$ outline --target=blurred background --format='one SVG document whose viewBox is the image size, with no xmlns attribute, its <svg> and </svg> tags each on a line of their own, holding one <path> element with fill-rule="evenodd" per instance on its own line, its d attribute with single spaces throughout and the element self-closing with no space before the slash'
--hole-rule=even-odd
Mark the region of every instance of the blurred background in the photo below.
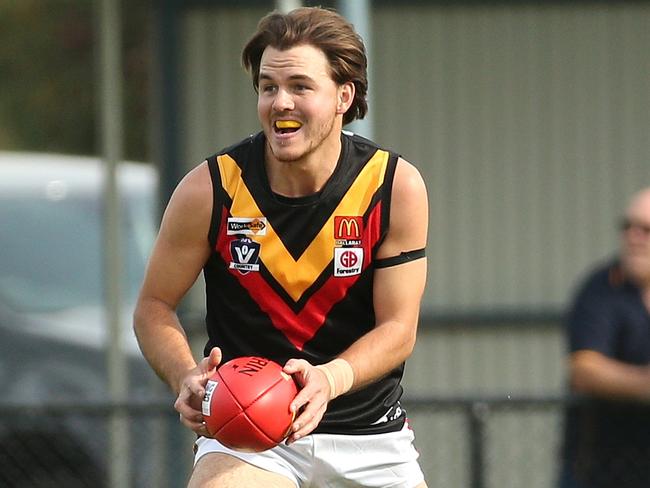
<svg viewBox="0 0 650 488">
<path fill-rule="evenodd" d="M 594 264 L 617 251 L 616 223 L 631 193 L 649 184 L 648 163 L 650 152 L 650 1 L 439 1 L 341 0 L 337 2 L 178 0 L 6 0 L 0 3 L 0 386 L 0 485 L 11 487 L 184 487 L 192 462 L 192 437 L 179 427 L 169 394 L 141 359 L 131 331 L 130 314 L 162 210 L 179 178 L 209 155 L 257 130 L 256 95 L 239 61 L 241 49 L 261 17 L 270 10 L 317 4 L 337 8 L 353 22 L 368 44 L 370 62 L 369 117 L 349 128 L 400 153 L 419 168 L 427 183 L 430 201 L 429 274 L 416 349 L 405 370 L 406 401 L 429 487 L 554 487 L 566 397 L 563 313 L 578 280 Z M 182 306 L 181 315 L 199 355 L 204 342 L 202 290 L 199 284 Z"/>
</svg>

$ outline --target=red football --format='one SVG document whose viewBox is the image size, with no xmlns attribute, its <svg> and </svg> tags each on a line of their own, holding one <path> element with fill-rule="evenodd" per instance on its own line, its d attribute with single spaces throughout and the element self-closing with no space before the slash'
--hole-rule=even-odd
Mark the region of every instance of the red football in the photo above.
<svg viewBox="0 0 650 488">
<path fill-rule="evenodd" d="M 208 432 L 221 443 L 230 448 L 243 451 L 258 452 L 274 447 L 285 439 L 289 431 L 294 416 L 289 407 L 298 390 L 293 378 L 282 371 L 282 366 L 268 359 L 248 356 L 234 359 L 220 366 L 207 382 L 202 407 L 202 411 Z"/>
</svg>

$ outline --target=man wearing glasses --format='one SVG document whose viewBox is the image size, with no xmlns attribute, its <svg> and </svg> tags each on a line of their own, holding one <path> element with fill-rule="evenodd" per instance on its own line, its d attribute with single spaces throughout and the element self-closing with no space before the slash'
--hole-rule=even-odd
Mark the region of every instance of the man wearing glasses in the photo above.
<svg viewBox="0 0 650 488">
<path fill-rule="evenodd" d="M 569 342 L 569 376 L 572 391 L 590 400 L 568 408 L 564 456 L 565 465 L 560 488 L 593 488 L 602 487 L 637 488 L 650 487 L 650 187 L 633 196 L 620 225 L 621 245 L 618 257 L 593 271 L 578 290 L 567 318 L 567 330 Z"/>
</svg>

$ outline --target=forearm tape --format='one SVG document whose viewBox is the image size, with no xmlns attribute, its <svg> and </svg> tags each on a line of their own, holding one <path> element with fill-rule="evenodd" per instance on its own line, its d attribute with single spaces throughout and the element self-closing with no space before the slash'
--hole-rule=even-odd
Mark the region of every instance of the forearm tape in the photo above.
<svg viewBox="0 0 650 488">
<path fill-rule="evenodd" d="M 345 359 L 337 358 L 325 364 L 315 366 L 325 374 L 330 386 L 330 400 L 335 398 L 349 391 L 353 385 L 354 379 L 354 373 L 350 364 Z"/>
</svg>

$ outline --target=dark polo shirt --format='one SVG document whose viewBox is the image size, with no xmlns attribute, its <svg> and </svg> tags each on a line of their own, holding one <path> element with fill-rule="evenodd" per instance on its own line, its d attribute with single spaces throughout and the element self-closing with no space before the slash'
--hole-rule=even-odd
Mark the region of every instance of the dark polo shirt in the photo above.
<svg viewBox="0 0 650 488">
<path fill-rule="evenodd" d="M 567 416 L 565 454 L 577 477 L 589 487 L 650 488 L 650 407 L 646 405 L 598 400 L 594 399 L 587 404 L 569 407 Z M 570 351 L 591 350 L 599 352 L 611 358 L 634 365 L 650 365 L 650 315 L 643 302 L 639 288 L 625 278 L 617 261 L 612 261 L 592 272 L 579 288 L 567 318 L 567 325 Z"/>
</svg>

